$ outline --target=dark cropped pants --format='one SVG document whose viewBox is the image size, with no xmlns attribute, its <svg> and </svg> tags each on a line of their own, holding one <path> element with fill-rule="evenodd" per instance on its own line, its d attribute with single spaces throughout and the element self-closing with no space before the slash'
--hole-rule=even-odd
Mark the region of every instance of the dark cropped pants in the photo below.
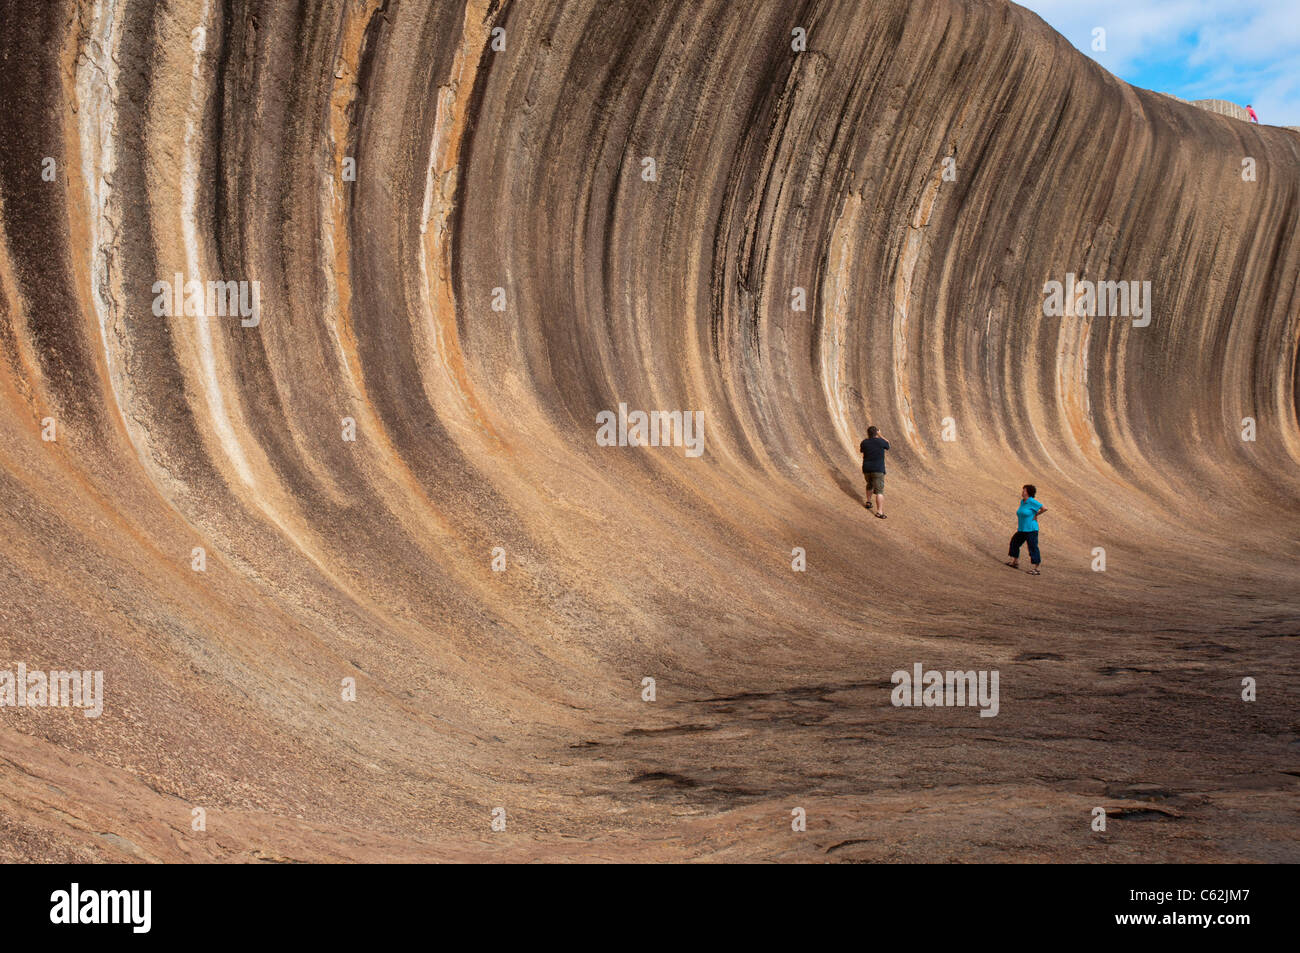
<svg viewBox="0 0 1300 953">
<path fill-rule="evenodd" d="M 1022 544 L 1027 543 L 1031 563 L 1036 566 L 1042 563 L 1038 543 L 1038 531 L 1017 531 L 1010 540 L 1009 556 L 1018 560 Z"/>
</svg>

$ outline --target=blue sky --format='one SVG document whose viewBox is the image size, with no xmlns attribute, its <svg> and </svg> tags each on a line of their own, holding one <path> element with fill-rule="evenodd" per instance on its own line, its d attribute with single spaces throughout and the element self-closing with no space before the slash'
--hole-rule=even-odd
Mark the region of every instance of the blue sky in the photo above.
<svg viewBox="0 0 1300 953">
<path fill-rule="evenodd" d="M 1052 0 L 1015 0 L 1035 12 L 1089 57 L 1129 83 L 1191 100 L 1213 98 L 1253 105 L 1263 124 L 1300 126 L 1300 0 Z M 1093 50 L 1093 32 L 1098 26 L 1106 30 L 1106 51 Z"/>
</svg>

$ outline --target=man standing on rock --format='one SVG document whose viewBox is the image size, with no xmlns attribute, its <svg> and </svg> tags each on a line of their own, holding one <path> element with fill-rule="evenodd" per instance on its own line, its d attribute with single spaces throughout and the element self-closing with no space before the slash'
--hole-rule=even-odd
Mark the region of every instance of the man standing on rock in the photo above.
<svg viewBox="0 0 1300 953">
<path fill-rule="evenodd" d="M 884 519 L 883 502 L 885 467 L 885 452 L 889 450 L 890 446 L 887 440 L 880 436 L 878 428 L 871 425 L 868 429 L 868 437 L 861 442 L 860 449 L 863 456 L 863 472 L 865 477 L 867 497 L 863 505 L 870 511 L 875 506 L 874 516 Z"/>
</svg>

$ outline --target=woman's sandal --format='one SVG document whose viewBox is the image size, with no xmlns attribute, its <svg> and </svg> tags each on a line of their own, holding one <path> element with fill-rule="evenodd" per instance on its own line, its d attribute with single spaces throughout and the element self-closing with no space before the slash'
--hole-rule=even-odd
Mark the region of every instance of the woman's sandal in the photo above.
<svg viewBox="0 0 1300 953">
<path fill-rule="evenodd" d="M 1007 562 L 1003 564 L 1017 570 L 1020 568 L 1016 563 L 1011 562 Z"/>
<path fill-rule="evenodd" d="M 1041 575 L 1041 572 L 1037 569 L 1032 569 L 1028 571 L 1028 574 L 1035 575 Z"/>
<path fill-rule="evenodd" d="M 872 512 L 876 517 L 882 519 L 886 519 L 887 517 L 885 514 L 877 512 Z"/>
</svg>

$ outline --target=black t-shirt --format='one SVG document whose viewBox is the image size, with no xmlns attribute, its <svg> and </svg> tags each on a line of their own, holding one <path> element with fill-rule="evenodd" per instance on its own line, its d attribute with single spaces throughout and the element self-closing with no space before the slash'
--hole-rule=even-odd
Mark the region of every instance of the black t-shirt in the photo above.
<svg viewBox="0 0 1300 953">
<path fill-rule="evenodd" d="M 890 447 L 889 442 L 879 437 L 872 437 L 864 439 L 861 443 L 860 448 L 863 457 L 863 472 L 885 473 L 885 453 Z"/>
</svg>

